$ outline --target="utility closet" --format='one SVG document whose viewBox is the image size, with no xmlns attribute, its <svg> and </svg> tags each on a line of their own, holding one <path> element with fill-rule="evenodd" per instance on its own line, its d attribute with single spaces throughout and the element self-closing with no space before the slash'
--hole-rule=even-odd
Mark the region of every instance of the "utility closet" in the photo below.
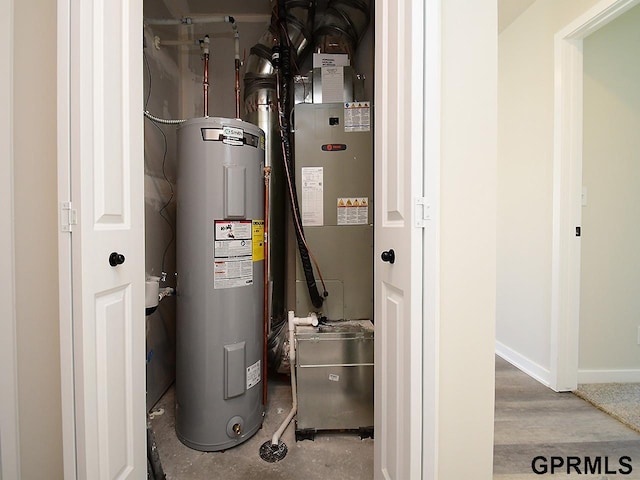
<svg viewBox="0 0 640 480">
<path fill-rule="evenodd" d="M 171 394 L 171 408 L 175 408 L 175 437 L 189 449 L 206 452 L 225 451 L 250 442 L 276 408 L 271 398 L 277 388 L 290 390 L 290 403 L 267 441 L 258 445 L 261 459 L 271 463 L 289 460 L 282 434 L 292 428 L 296 443 L 341 432 L 354 435 L 356 441 L 373 436 L 373 239 L 375 199 L 373 189 L 373 2 L 368 0 L 257 0 L 238 2 L 191 0 L 146 0 L 144 5 L 145 179 L 147 302 L 147 408 L 151 412 Z M 149 463 L 150 478 L 162 478 L 162 451 L 158 448 Z"/>
</svg>

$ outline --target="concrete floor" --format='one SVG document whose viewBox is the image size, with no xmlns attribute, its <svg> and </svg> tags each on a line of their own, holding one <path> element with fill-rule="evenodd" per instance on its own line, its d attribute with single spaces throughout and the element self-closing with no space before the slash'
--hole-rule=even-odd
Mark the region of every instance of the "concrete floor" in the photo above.
<svg viewBox="0 0 640 480">
<path fill-rule="evenodd" d="M 578 478 L 586 480 L 613 480 L 617 478 L 640 480 L 640 435 L 571 393 L 556 393 L 540 384 L 499 358 L 496 358 L 496 396 L 494 456 L 494 480 L 530 480 L 542 478 Z M 172 386 L 152 411 L 164 411 L 151 419 L 162 464 L 168 480 L 224 479 L 229 480 L 325 480 L 329 478 L 347 480 L 373 479 L 373 439 L 360 440 L 359 435 L 326 433 L 317 435 L 315 441 L 294 442 L 294 426 L 290 426 L 282 437 L 289 450 L 287 456 L 279 463 L 267 463 L 259 457 L 259 447 L 269 439 L 289 411 L 291 400 L 289 383 L 284 379 L 270 380 L 270 401 L 263 428 L 248 441 L 223 453 L 204 453 L 192 450 L 181 444 L 174 432 L 174 394 Z M 619 469 L 618 459 L 623 456 L 631 457 L 633 470 L 629 475 L 611 474 L 606 472 L 603 465 L 600 473 L 595 475 L 562 473 L 539 475 L 532 471 L 532 460 L 537 456 L 609 457 L 609 469 Z"/>
<path fill-rule="evenodd" d="M 281 437 L 288 448 L 287 456 L 278 463 L 268 463 L 259 457 L 260 446 L 270 439 L 289 412 L 291 405 L 291 389 L 288 377 L 280 377 L 276 379 L 269 379 L 269 403 L 263 426 L 251 439 L 222 453 L 218 452 L 204 453 L 190 449 L 182 444 L 175 435 L 174 396 L 173 387 L 165 394 L 152 411 L 164 410 L 162 415 L 154 416 L 152 424 L 162 465 L 168 480 L 197 480 L 210 479 L 239 480 L 288 480 L 367 479 L 373 479 L 373 439 L 361 440 L 358 434 L 328 433 L 318 433 L 314 441 L 307 440 L 298 442 L 294 441 L 294 426 L 293 421 Z"/>
</svg>

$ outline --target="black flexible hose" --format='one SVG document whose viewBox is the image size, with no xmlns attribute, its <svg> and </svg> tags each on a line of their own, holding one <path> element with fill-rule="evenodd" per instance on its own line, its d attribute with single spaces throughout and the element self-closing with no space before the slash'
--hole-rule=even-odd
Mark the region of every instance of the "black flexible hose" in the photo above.
<svg viewBox="0 0 640 480">
<path fill-rule="evenodd" d="M 292 191 L 289 197 L 291 207 L 298 219 L 301 218 L 295 185 L 295 177 L 291 144 L 291 131 L 289 123 L 289 118 L 291 107 L 289 87 L 292 81 L 291 64 L 291 55 L 287 35 L 285 0 L 279 0 L 278 7 L 278 15 L 280 24 L 280 73 L 280 99 L 283 118 L 281 118 L 282 132 L 281 132 L 284 150 L 284 162 L 288 164 L 289 180 Z M 311 301 L 315 308 L 319 308 L 323 305 L 324 297 L 319 294 L 309 253 L 303 238 L 303 228 L 301 222 L 295 229 L 295 232 L 302 266 Z"/>
</svg>

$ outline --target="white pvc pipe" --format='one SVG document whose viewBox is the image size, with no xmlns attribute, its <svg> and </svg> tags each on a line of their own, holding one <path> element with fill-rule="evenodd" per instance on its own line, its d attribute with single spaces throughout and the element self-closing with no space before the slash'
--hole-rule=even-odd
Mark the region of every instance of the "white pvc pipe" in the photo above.
<svg viewBox="0 0 640 480">
<path fill-rule="evenodd" d="M 291 376 L 292 400 L 292 407 L 289 413 L 279 428 L 274 434 L 272 438 L 272 446 L 278 446 L 280 438 L 297 412 L 297 394 L 295 368 L 295 364 L 296 352 L 294 344 L 295 338 L 295 328 L 299 325 L 305 325 L 318 326 L 318 319 L 315 313 L 310 314 L 310 316 L 303 318 L 294 317 L 294 311 L 288 311 L 288 318 L 289 342 L 289 353 Z"/>
</svg>

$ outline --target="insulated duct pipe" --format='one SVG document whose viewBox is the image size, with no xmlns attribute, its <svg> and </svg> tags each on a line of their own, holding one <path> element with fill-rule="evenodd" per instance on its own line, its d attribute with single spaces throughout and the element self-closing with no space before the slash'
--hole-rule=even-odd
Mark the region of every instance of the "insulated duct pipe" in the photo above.
<svg viewBox="0 0 640 480">
<path fill-rule="evenodd" d="M 370 22 L 370 0 L 330 0 L 324 14 L 320 19 L 314 32 L 315 50 L 325 53 L 347 53 L 352 60 L 356 49 Z"/>
</svg>

